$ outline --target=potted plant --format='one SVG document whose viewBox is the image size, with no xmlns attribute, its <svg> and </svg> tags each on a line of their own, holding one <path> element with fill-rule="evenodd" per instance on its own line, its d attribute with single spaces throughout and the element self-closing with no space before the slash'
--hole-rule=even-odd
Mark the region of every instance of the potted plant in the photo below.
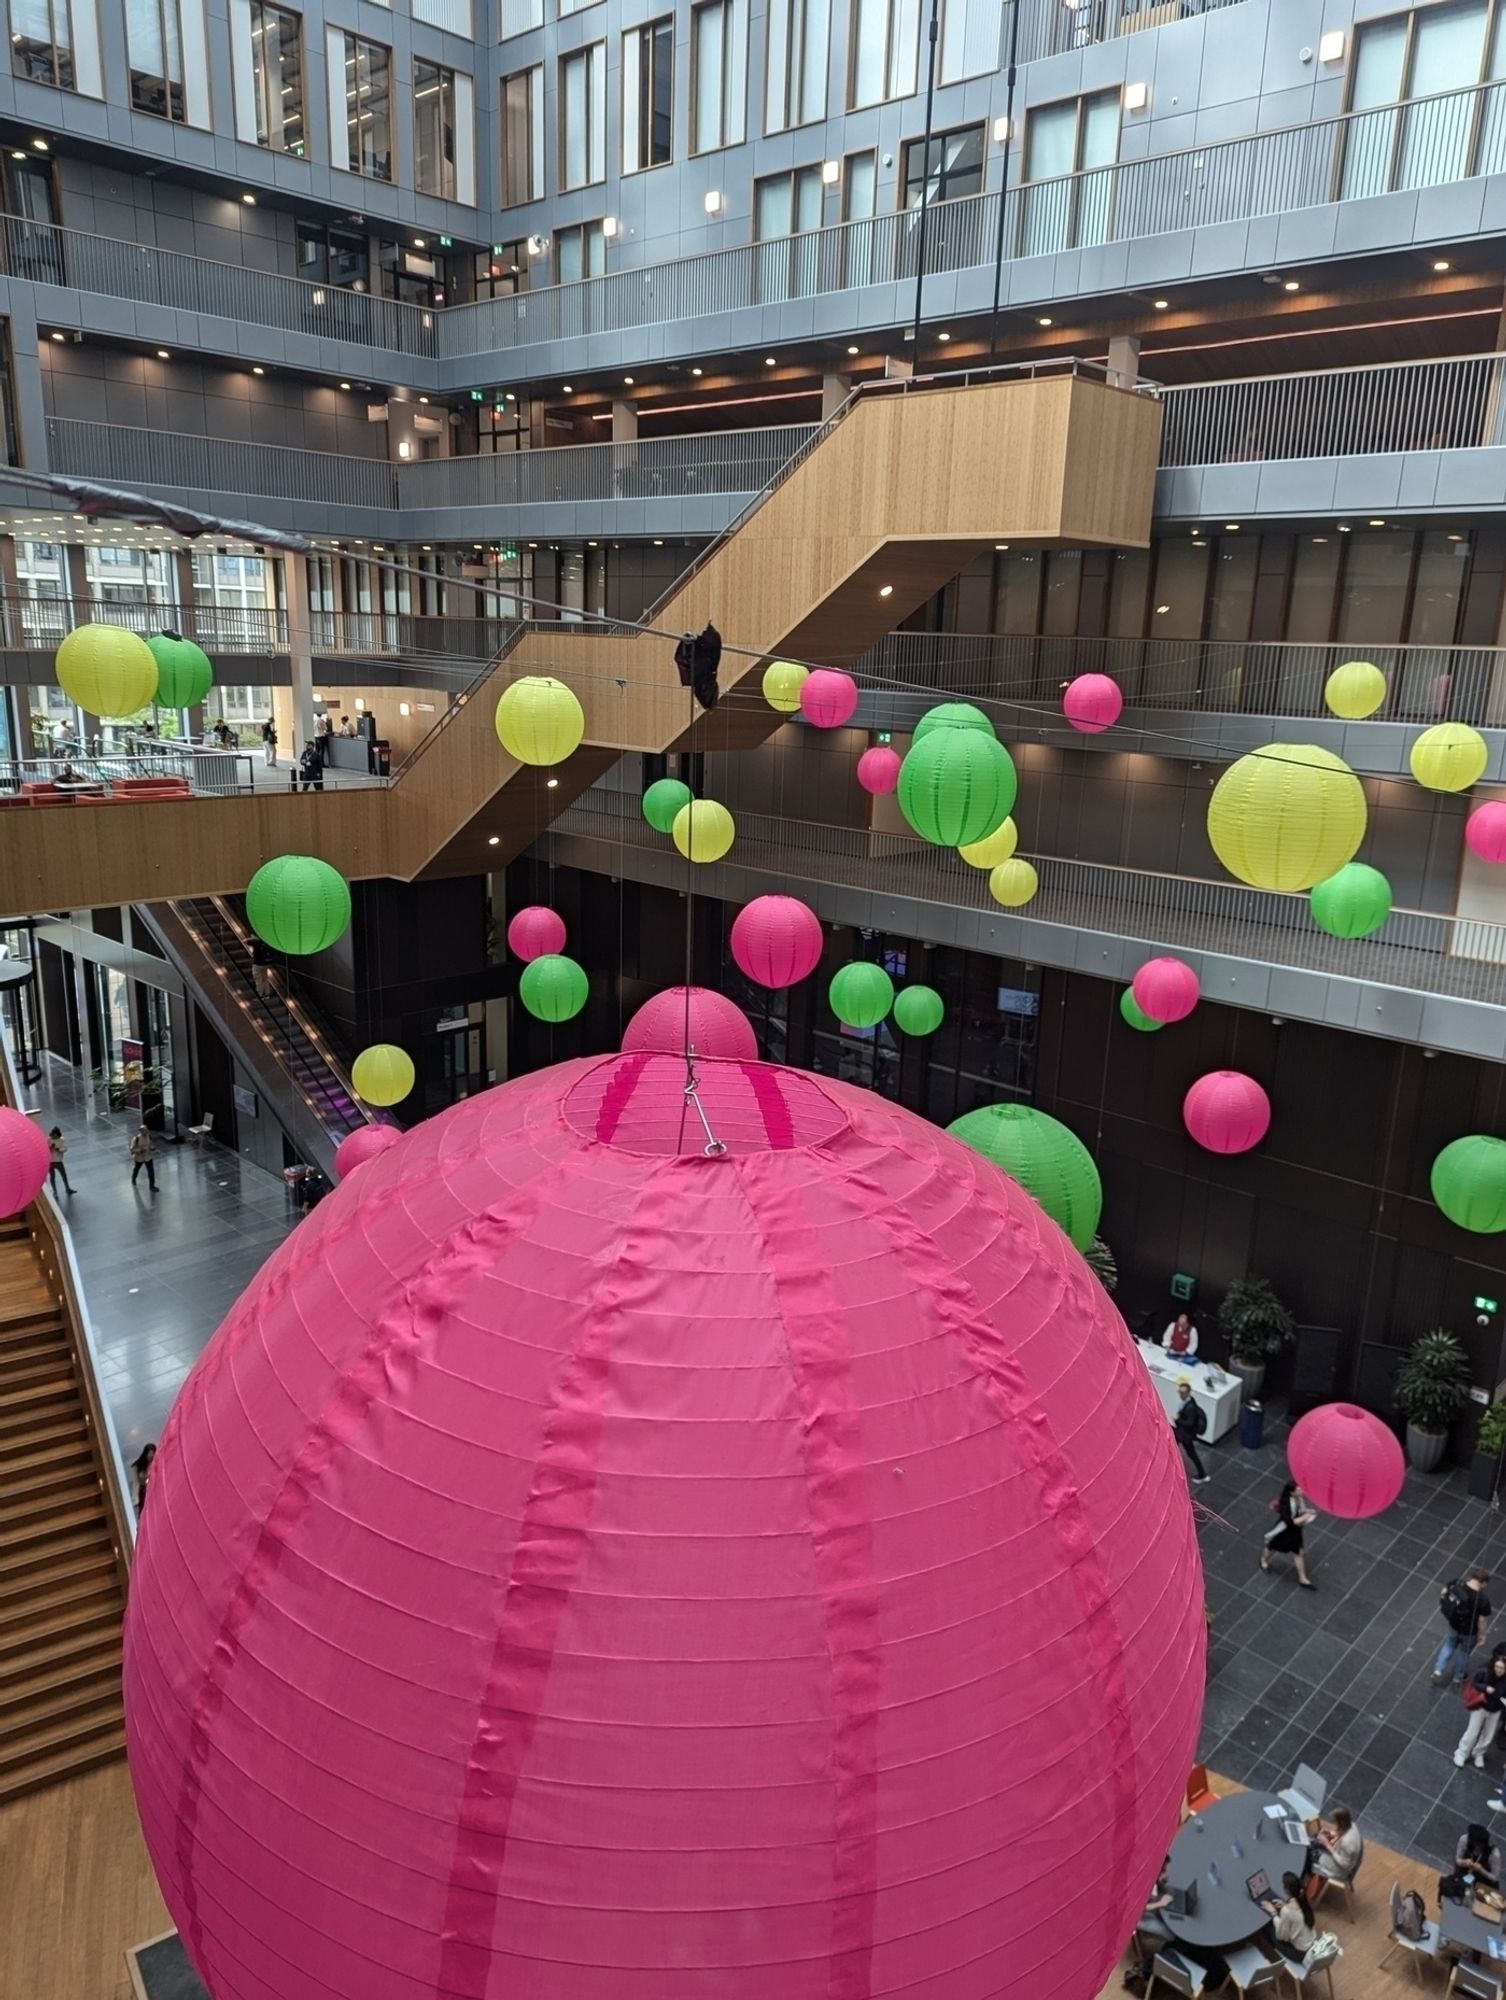
<svg viewBox="0 0 1506 2000">
<path fill-rule="evenodd" d="M 1267 1362 L 1292 1340 L 1295 1328 L 1291 1313 L 1280 1301 L 1267 1280 L 1247 1276 L 1231 1285 L 1218 1311 L 1218 1326 L 1229 1342 L 1232 1372 L 1241 1378 L 1244 1403 L 1259 1397 L 1263 1389 Z"/>
<path fill-rule="evenodd" d="M 1461 1344 L 1450 1331 L 1435 1328 L 1416 1340 L 1397 1376 L 1395 1395 L 1396 1408 L 1406 1422 L 1406 1447 L 1409 1460 L 1418 1471 L 1436 1470 L 1443 1460 L 1449 1430 L 1469 1405 L 1470 1365 Z"/>
<path fill-rule="evenodd" d="M 1101 1236 L 1095 1235 L 1088 1249 L 1084 1254 L 1084 1259 L 1107 1293 L 1112 1294 L 1117 1286 L 1118 1276 L 1116 1260 L 1109 1246 Z"/>
<path fill-rule="evenodd" d="M 1483 1413 L 1477 1430 L 1469 1473 L 1468 1489 L 1471 1497 L 1488 1501 L 1494 1497 L 1501 1470 L 1502 1457 L 1506 1450 L 1506 1402 L 1490 1405 Z"/>
</svg>

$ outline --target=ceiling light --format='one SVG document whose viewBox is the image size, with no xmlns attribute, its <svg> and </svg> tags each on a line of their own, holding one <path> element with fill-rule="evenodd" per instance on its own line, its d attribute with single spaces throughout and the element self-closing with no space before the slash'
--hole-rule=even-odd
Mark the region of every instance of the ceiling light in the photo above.
<svg viewBox="0 0 1506 2000">
<path fill-rule="evenodd" d="M 243 204 L 252 206 L 256 205 L 257 199 L 256 194 L 249 192 L 243 192 L 241 199 Z"/>
<path fill-rule="evenodd" d="M 1053 321 L 1051 317 L 1047 316 L 1043 316 L 1038 319 L 1038 325 L 1044 328 L 1048 328 L 1053 325 Z"/>
<path fill-rule="evenodd" d="M 51 339 L 56 342 L 63 342 L 66 337 L 64 333 L 60 331 L 53 331 L 51 335 Z"/>
<path fill-rule="evenodd" d="M 44 152 L 48 150 L 48 142 L 44 137 L 34 136 L 32 141 L 32 145 L 35 150 Z"/>
<path fill-rule="evenodd" d="M 882 598 L 886 598 L 892 595 L 894 586 L 891 584 L 886 584 L 880 588 L 878 595 Z"/>
<path fill-rule="evenodd" d="M 771 355 L 765 357 L 765 365 L 770 367 L 777 365 L 775 357 Z"/>
<path fill-rule="evenodd" d="M 344 391 L 349 391 L 351 387 L 350 382 L 342 380 L 339 385 L 340 389 Z"/>
<path fill-rule="evenodd" d="M 702 376 L 703 372 L 699 365 L 691 368 L 691 375 L 698 378 Z"/>
<path fill-rule="evenodd" d="M 422 249 L 426 247 L 426 239 L 420 236 L 415 236 L 413 240 L 415 247 Z"/>
<path fill-rule="evenodd" d="M 1352 532 L 1349 524 L 1337 524 L 1337 532 L 1342 534 Z"/>
<path fill-rule="evenodd" d="M 1124 105 L 1126 110 L 1133 112 L 1143 111 L 1148 103 L 1148 85 L 1143 82 L 1130 82 L 1124 88 Z"/>
<path fill-rule="evenodd" d="M 1452 264 L 1446 259 L 1435 259 L 1432 264 L 1433 271 L 1440 274 L 1449 272 Z"/>
<path fill-rule="evenodd" d="M 487 843 L 490 847 L 494 847 L 500 844 L 500 836 L 490 836 Z"/>
<path fill-rule="evenodd" d="M 1385 521 L 1380 518 L 1372 518 L 1368 520 L 1368 525 L 1373 528 L 1384 527 Z"/>
<path fill-rule="evenodd" d="M 157 358 L 165 361 L 171 358 L 169 350 L 159 348 L 156 352 Z"/>
<path fill-rule="evenodd" d="M 428 405 L 430 398 L 426 395 L 420 395 L 418 400 L 421 405 Z"/>
<path fill-rule="evenodd" d="M 630 386 L 634 385 L 635 379 L 632 375 L 625 375 L 623 378 L 624 384 Z"/>
<path fill-rule="evenodd" d="M 253 367 L 251 372 L 256 376 L 263 376 L 265 372 L 263 366 L 258 365 Z"/>
<path fill-rule="evenodd" d="M 1239 532 L 1240 524 L 1236 523 L 1225 523 L 1225 532 Z"/>
<path fill-rule="evenodd" d="M 944 343 L 950 341 L 952 335 L 947 331 L 940 331 L 937 336 L 938 340 Z"/>
<path fill-rule="evenodd" d="M 550 777 L 546 782 L 546 788 L 551 789 L 558 788 L 558 777 Z"/>
<path fill-rule="evenodd" d="M 1167 310 L 1169 307 L 1169 301 L 1163 298 L 1158 298 L 1153 301 L 1154 310 Z"/>
<path fill-rule="evenodd" d="M 664 545 L 662 538 L 655 538 L 652 545 L 658 547 Z"/>
<path fill-rule="evenodd" d="M 1453 542 L 1460 542 L 1464 540 L 1464 536 L 1459 533 L 1449 533 L 1447 539 Z"/>
<path fill-rule="evenodd" d="M 707 214 L 714 215 L 720 212 L 722 204 L 722 197 L 719 190 L 708 190 L 704 196 L 704 209 Z"/>
<path fill-rule="evenodd" d="M 1289 293 L 1294 293 L 1300 290 L 1300 282 L 1294 279 L 1289 279 L 1283 282 L 1283 289 Z"/>
<path fill-rule="evenodd" d="M 849 345 L 846 351 L 849 356 L 857 356 L 861 349 L 856 345 Z"/>
<path fill-rule="evenodd" d="M 562 385 L 562 392 L 566 394 L 573 393 L 573 385 L 567 383 L 567 384 Z"/>
<path fill-rule="evenodd" d="M 603 238 L 609 240 L 614 239 L 618 232 L 618 219 L 611 214 L 603 218 L 601 226 Z"/>
<path fill-rule="evenodd" d="M 823 161 L 821 169 L 821 176 L 823 183 L 829 186 L 837 183 L 840 178 L 841 170 L 840 162 L 833 159 Z"/>
<path fill-rule="evenodd" d="M 994 544 L 996 551 L 1007 551 L 1010 545 L 1006 543 Z"/>
<path fill-rule="evenodd" d="M 27 156 L 24 151 L 18 150 L 14 150 L 11 154 L 12 161 L 23 161 Z"/>
</svg>

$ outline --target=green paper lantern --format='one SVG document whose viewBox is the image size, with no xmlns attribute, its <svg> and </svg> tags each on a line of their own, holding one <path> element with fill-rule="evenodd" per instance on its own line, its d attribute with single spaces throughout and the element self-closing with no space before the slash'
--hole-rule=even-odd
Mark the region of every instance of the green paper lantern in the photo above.
<svg viewBox="0 0 1506 2000">
<path fill-rule="evenodd" d="M 1461 1228 L 1480 1234 L 1495 1234 L 1506 1230 L 1506 1140 L 1478 1134 L 1459 1138 L 1443 1148 L 1433 1162 L 1429 1181 L 1434 1201 L 1447 1218 Z"/>
<path fill-rule="evenodd" d="M 1384 924 L 1392 907 L 1392 888 L 1383 873 L 1366 864 L 1352 862 L 1312 888 L 1309 895 L 1310 912 L 1318 927 L 1336 938 L 1355 939 L 1369 936 Z"/>
<path fill-rule="evenodd" d="M 1087 1251 L 1096 1233 L 1102 1209 L 1102 1187 L 1096 1164 L 1080 1140 L 1065 1125 L 1032 1107 L 1010 1103 L 983 1107 L 963 1115 L 947 1127 L 949 1134 L 967 1144 L 1021 1185 L 1060 1227 L 1079 1251 Z"/>
<path fill-rule="evenodd" d="M 531 961 L 524 969 L 519 981 L 519 994 L 526 1009 L 536 1018 L 549 1023 L 565 1022 L 581 1012 L 588 998 L 589 982 L 584 969 L 570 957 L 557 954 L 545 954 Z"/>
<path fill-rule="evenodd" d="M 345 934 L 351 920 L 351 899 L 348 885 L 336 869 L 321 859 L 300 855 L 283 855 L 266 862 L 253 876 L 246 890 L 246 917 L 259 938 L 275 950 L 298 957 L 326 950 Z"/>
<path fill-rule="evenodd" d="M 934 706 L 919 719 L 912 733 L 912 745 L 919 743 L 934 730 L 945 727 L 953 727 L 978 731 L 992 737 L 996 734 L 994 726 L 986 714 L 974 705 L 963 702 L 945 702 Z"/>
<path fill-rule="evenodd" d="M 833 1015 L 846 1026 L 856 1028 L 873 1027 L 886 1018 L 894 1004 L 895 996 L 892 980 L 882 967 L 867 961 L 855 961 L 839 969 L 830 982 L 828 1000 Z"/>
<path fill-rule="evenodd" d="M 214 683 L 213 665 L 205 652 L 192 640 L 169 634 L 158 634 L 145 641 L 157 665 L 158 683 L 155 699 L 162 706 L 179 709 L 198 706 Z"/>
<path fill-rule="evenodd" d="M 944 1001 L 932 987 L 914 984 L 900 991 L 893 1001 L 893 1016 L 896 1024 L 905 1034 L 918 1037 L 931 1034 L 942 1024 L 945 1012 Z"/>
<path fill-rule="evenodd" d="M 666 835 L 670 834 L 677 814 L 692 800 L 691 788 L 678 779 L 664 778 L 653 782 L 643 794 L 641 805 L 644 818 L 656 831 Z"/>
<path fill-rule="evenodd" d="M 152 702 L 158 686 L 158 666 L 145 642 L 138 635 L 119 627 L 90 623 L 78 627 L 64 638 L 56 651 L 55 666 L 58 683 L 78 706 L 101 718 L 126 718 L 138 713 Z"/>
<path fill-rule="evenodd" d="M 1147 1015 L 1138 1006 L 1131 989 L 1126 987 L 1120 995 L 1119 1010 L 1124 1021 L 1132 1028 L 1145 1033 L 1158 1031 L 1166 1024 Z"/>
<path fill-rule="evenodd" d="M 1016 770 L 1008 751 L 992 736 L 973 727 L 938 727 L 913 743 L 901 766 L 897 797 L 905 818 L 918 834 L 937 845 L 954 848 L 977 842 L 995 830 L 1012 811 L 1018 788 Z"/>
</svg>

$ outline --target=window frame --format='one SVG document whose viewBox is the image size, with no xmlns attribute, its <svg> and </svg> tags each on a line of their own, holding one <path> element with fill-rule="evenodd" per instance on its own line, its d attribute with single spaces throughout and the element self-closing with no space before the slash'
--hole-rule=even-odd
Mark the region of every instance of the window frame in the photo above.
<svg viewBox="0 0 1506 2000">
<path fill-rule="evenodd" d="M 129 7 L 124 15 L 125 36 L 127 104 L 133 114 L 155 117 L 174 125 L 189 125 L 188 78 L 188 53 L 183 28 L 183 11 L 185 0 L 142 0 L 155 8 L 164 74 L 160 79 L 164 89 L 166 108 L 160 110 L 138 100 L 138 78 L 146 78 L 147 72 L 136 69 L 131 44 Z M 178 57 L 182 73 L 177 79 L 166 73 L 169 65 L 169 40 L 167 30 L 169 11 L 173 19 Z M 187 0 L 188 5 L 202 5 L 202 0 Z M 173 109 L 175 91 L 178 110 Z"/>
<path fill-rule="evenodd" d="M 461 95 L 456 68 L 415 52 L 410 63 L 410 87 L 413 153 L 413 188 L 415 193 L 460 205 L 461 147 L 460 143 Z M 440 101 L 441 134 L 440 187 L 425 186 L 421 180 L 420 121 L 418 99 L 421 68 L 433 72 Z M 447 86 L 449 94 L 451 151 L 448 164 L 453 186 L 447 190 L 444 186 L 443 131 L 444 97 Z"/>
<path fill-rule="evenodd" d="M 556 81 L 556 151 L 557 187 L 559 192 L 576 192 L 606 183 L 608 175 L 606 67 L 607 63 L 607 44 L 604 37 L 582 44 L 557 56 Z M 586 64 L 585 102 L 587 122 L 584 147 L 586 179 L 572 182 L 567 173 L 568 139 L 566 112 L 566 73 L 569 65 L 578 61 Z M 593 135 L 591 124 L 592 104 L 599 99 L 602 126 L 600 137 L 601 173 L 592 173 Z M 593 54 L 601 65 L 600 90 L 593 87 L 592 68 Z"/>
<path fill-rule="evenodd" d="M 545 64 L 540 61 L 509 73 L 499 78 L 499 135 L 500 139 L 499 188 L 501 207 L 507 209 L 526 206 L 545 197 L 547 181 L 547 149 L 545 131 Z M 521 79 L 528 81 L 526 150 L 529 176 L 529 192 L 524 196 L 512 194 L 508 166 L 510 151 L 508 140 L 508 85 Z"/>
<path fill-rule="evenodd" d="M 766 138 L 804 129 L 822 122 L 827 116 L 830 93 L 831 67 L 831 33 L 833 0 L 768 0 L 765 13 L 764 79 L 762 131 Z M 818 8 L 825 12 L 825 54 L 820 66 L 820 105 L 808 115 L 791 115 L 791 98 L 797 95 L 805 73 L 805 52 L 809 45 L 810 14 Z M 785 116 L 781 123 L 770 123 L 769 113 L 772 48 L 772 11 L 778 5 L 786 16 L 784 51 L 784 86 L 782 94 Z M 797 67 L 791 56 L 796 43 L 792 30 L 796 14 L 800 16 L 802 32 L 798 42 L 802 59 Z"/>
<path fill-rule="evenodd" d="M 902 214 L 919 214 L 919 199 L 912 205 L 909 199 L 911 155 L 917 149 L 943 148 L 948 140 L 976 132 L 980 142 L 980 154 L 976 171 L 979 185 L 965 194 L 949 194 L 942 191 L 926 197 L 925 206 L 929 212 L 947 201 L 973 198 L 984 191 L 987 166 L 988 129 L 986 121 L 970 120 L 946 130 L 932 133 L 928 142 L 924 133 L 903 141 L 900 150 L 900 170 L 897 191 L 897 207 Z M 940 190 L 944 190 L 949 174 L 943 153 L 937 176 Z M 923 174 L 921 186 L 927 185 L 931 177 L 927 166 Z"/>
<path fill-rule="evenodd" d="M 620 78 L 620 121 L 622 144 L 622 173 L 623 177 L 654 171 L 675 162 L 675 17 L 672 13 L 653 17 L 623 30 L 621 35 Z M 667 90 L 668 151 L 664 159 L 628 164 L 628 111 L 629 43 L 635 43 L 633 57 L 638 67 L 639 90 L 637 121 L 640 153 L 646 135 L 651 139 L 655 112 L 652 100 L 653 59 L 652 39 L 661 30 L 668 30 L 669 62 Z M 642 44 L 646 39 L 650 45 L 647 66 L 649 91 L 646 97 L 643 88 L 645 70 Z"/>
<path fill-rule="evenodd" d="M 923 36 L 920 7 L 917 0 L 914 68 L 907 89 L 890 89 L 897 45 L 896 25 L 906 0 L 876 0 L 886 11 L 883 68 L 884 91 L 880 96 L 860 103 L 857 99 L 857 68 L 860 49 L 859 30 L 859 12 L 865 0 L 850 0 L 848 15 L 848 42 L 845 108 L 848 114 L 882 105 L 901 102 L 916 95 L 920 87 L 921 64 L 920 55 Z"/>
<path fill-rule="evenodd" d="M 742 0 L 691 0 L 689 45 L 687 156 L 697 159 L 747 143 L 747 102 L 749 86 L 747 48 L 747 12 Z M 698 145 L 698 113 L 701 61 L 699 24 L 713 9 L 723 16 L 722 57 L 722 86 L 719 96 L 719 135 L 713 144 Z M 739 33 L 742 41 L 741 102 L 736 89 L 735 57 Z"/>
<path fill-rule="evenodd" d="M 1489 75 L 1492 50 L 1498 35 L 1506 34 L 1506 0 L 1483 0 L 1481 49 L 1477 74 L 1447 91 L 1418 98 L 1413 95 L 1419 19 L 1461 4 L 1461 0 L 1433 0 L 1433 4 L 1402 7 L 1354 23 L 1349 39 L 1344 81 L 1343 112 L 1346 119 L 1342 143 L 1334 148 L 1329 194 L 1330 201 L 1368 198 L 1377 194 L 1420 191 L 1399 184 L 1398 174 L 1407 137 L 1407 107 L 1473 91 L 1475 95 L 1462 147 L 1463 173 L 1450 180 L 1418 185 L 1451 185 L 1477 174 L 1486 106 L 1484 85 L 1500 83 L 1506 105 L 1506 79 Z M 1400 68 L 1401 88 L 1395 99 L 1377 105 L 1354 106 L 1362 37 L 1403 20 L 1407 23 Z M 1381 115 L 1392 119 L 1385 170 L 1380 186 L 1346 196 L 1343 190 L 1349 167 L 1352 139 L 1361 118 Z"/>
<path fill-rule="evenodd" d="M 1117 84 L 1027 106 L 1022 133 L 1019 186 L 1020 191 L 1015 256 L 1048 255 L 1113 241 L 1113 209 L 1117 194 L 1124 121 L 1123 85 Z M 1073 165 L 1065 175 L 1048 175 L 1032 180 L 1028 175 L 1031 119 L 1058 110 L 1067 103 L 1075 106 L 1072 149 Z M 1070 180 L 1071 186 L 1061 242 L 1044 249 L 1034 249 L 1028 244 L 1030 189 L 1044 188 L 1062 180 Z M 1089 105 L 1112 98 L 1117 108 L 1114 158 L 1103 165 L 1084 166 L 1083 157 Z M 1089 175 L 1111 175 L 1102 237 L 1085 246 L 1080 240 L 1084 186 Z"/>
<path fill-rule="evenodd" d="M 299 114 L 303 135 L 299 148 L 257 139 L 253 142 L 259 149 L 305 160 L 309 159 L 308 62 L 304 17 L 302 13 L 282 4 L 282 0 L 247 0 L 251 41 L 248 52 L 252 101 L 259 121 L 262 109 L 257 92 L 257 65 L 254 53 L 257 15 L 271 13 L 285 16 L 297 23 Z"/>
<path fill-rule="evenodd" d="M 351 93 L 348 84 L 344 92 L 346 106 L 344 160 L 336 168 L 379 185 L 401 185 L 401 179 L 396 111 L 394 96 L 395 68 L 393 47 L 349 28 L 334 29 L 357 51 L 356 72 L 358 81 L 360 73 L 359 52 L 362 48 L 380 50 L 386 59 L 386 78 L 385 95 L 389 149 L 387 157 L 388 171 L 386 175 L 366 171 L 360 163 L 359 144 L 353 149 L 351 139 L 351 125 L 358 123 L 363 99 L 358 93 L 355 99 L 355 118 L 351 113 Z"/>
</svg>

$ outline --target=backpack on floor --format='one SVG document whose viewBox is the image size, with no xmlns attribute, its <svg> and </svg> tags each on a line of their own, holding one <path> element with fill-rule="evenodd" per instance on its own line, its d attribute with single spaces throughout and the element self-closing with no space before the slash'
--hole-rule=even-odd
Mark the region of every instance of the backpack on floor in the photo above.
<svg viewBox="0 0 1506 2000">
<path fill-rule="evenodd" d="M 1426 1937 L 1426 1923 L 1425 1904 L 1419 1892 L 1414 1889 L 1406 1892 L 1400 1900 L 1395 1934 L 1400 1938 L 1415 1942 L 1421 1942 Z"/>
<path fill-rule="evenodd" d="M 1336 1934 L 1329 1930 L 1318 1934 L 1305 1954 L 1302 1962 L 1304 1972 L 1330 1964 L 1342 1955 L 1340 1943 Z"/>
</svg>

